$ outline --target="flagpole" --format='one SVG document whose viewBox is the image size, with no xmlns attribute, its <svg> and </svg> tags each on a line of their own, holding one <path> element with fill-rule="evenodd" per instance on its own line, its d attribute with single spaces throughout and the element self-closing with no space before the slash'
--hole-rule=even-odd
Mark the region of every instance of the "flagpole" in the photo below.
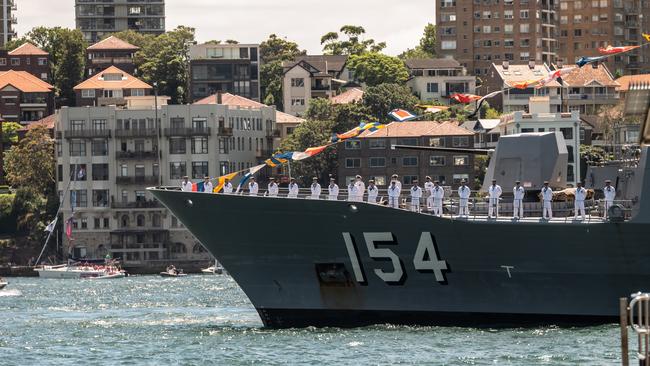
<svg viewBox="0 0 650 366">
<path fill-rule="evenodd" d="M 288 160 L 287 162 L 288 168 L 289 179 L 291 179 L 291 165 L 290 161 L 292 160 Z"/>
</svg>

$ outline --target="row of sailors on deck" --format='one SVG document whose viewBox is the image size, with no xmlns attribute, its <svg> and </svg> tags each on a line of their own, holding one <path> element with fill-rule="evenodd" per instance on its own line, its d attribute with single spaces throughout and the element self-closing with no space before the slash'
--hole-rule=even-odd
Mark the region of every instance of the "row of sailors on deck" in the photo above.
<svg viewBox="0 0 650 366">
<path fill-rule="evenodd" d="M 420 212 L 421 208 L 420 201 L 423 197 L 423 192 L 427 192 L 426 206 L 433 215 L 440 217 L 443 213 L 443 201 L 446 193 L 437 180 L 432 181 L 428 175 L 424 184 L 424 190 L 418 185 L 418 181 L 414 180 L 410 192 L 410 210 Z M 367 188 L 360 175 L 351 179 L 347 189 L 347 200 L 353 202 L 362 202 L 366 189 L 367 191 L 367 203 L 377 203 L 379 190 L 372 179 L 368 181 Z M 498 215 L 499 209 L 499 201 L 503 191 L 495 179 L 488 189 L 488 216 L 495 219 Z M 513 218 L 520 219 L 524 214 L 524 204 L 525 190 L 520 181 L 516 181 L 513 190 Z M 458 189 L 459 203 L 458 216 L 463 217 L 469 217 L 469 202 L 472 192 L 463 178 Z M 587 191 L 579 181 L 574 193 L 575 199 L 575 218 L 585 220 L 585 201 L 587 197 Z M 401 195 L 402 185 L 396 174 L 391 177 L 391 181 L 387 190 L 389 207 L 399 208 L 399 200 Z M 541 193 L 543 202 L 542 211 L 543 218 L 548 219 L 552 218 L 553 189 L 549 187 L 549 182 L 545 181 Z M 604 213 L 605 217 L 615 198 L 616 192 L 610 180 L 606 180 L 603 190 L 605 201 Z M 312 181 L 310 198 L 318 200 L 323 192 L 317 177 L 313 177 Z M 328 187 L 328 200 L 338 200 L 339 192 L 339 187 L 335 182 L 335 178 L 330 178 L 330 183 Z M 287 198 L 297 198 L 299 193 L 299 186 L 296 182 L 295 178 L 291 178 L 288 188 Z M 278 197 L 279 187 L 272 176 L 267 188 L 267 196 L 272 197 Z M 257 196 L 259 192 L 259 185 L 252 176 L 248 185 L 249 196 Z M 192 183 L 185 176 L 181 185 L 182 191 L 192 191 Z M 223 194 L 233 194 L 233 184 L 226 179 L 223 189 Z M 213 192 L 213 186 L 210 180 L 206 175 L 204 183 L 204 192 Z"/>
</svg>

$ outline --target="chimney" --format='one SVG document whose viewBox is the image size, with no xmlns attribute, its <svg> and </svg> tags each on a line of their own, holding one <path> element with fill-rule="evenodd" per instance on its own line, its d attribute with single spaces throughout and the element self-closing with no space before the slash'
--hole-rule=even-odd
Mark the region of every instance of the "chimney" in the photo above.
<svg viewBox="0 0 650 366">
<path fill-rule="evenodd" d="M 508 70 L 509 66 L 509 62 L 507 61 L 503 61 L 502 64 L 502 66 L 504 70 Z"/>
<path fill-rule="evenodd" d="M 536 64 L 535 65 L 535 61 L 534 60 L 530 60 L 528 64 L 528 65 L 530 69 L 534 69 Z"/>
<path fill-rule="evenodd" d="M 220 91 L 219 90 L 216 94 L 216 102 L 219 106 L 220 105 L 222 104 L 222 92 Z"/>
</svg>

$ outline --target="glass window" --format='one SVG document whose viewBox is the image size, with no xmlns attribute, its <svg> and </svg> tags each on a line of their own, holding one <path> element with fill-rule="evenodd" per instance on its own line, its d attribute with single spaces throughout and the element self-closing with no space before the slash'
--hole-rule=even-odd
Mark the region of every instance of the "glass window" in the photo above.
<svg viewBox="0 0 650 366">
<path fill-rule="evenodd" d="M 416 180 L 418 180 L 418 176 L 416 175 L 406 175 L 403 177 L 403 181 L 404 185 L 411 185 Z"/>
<path fill-rule="evenodd" d="M 433 166 L 444 166 L 446 162 L 445 157 L 446 156 L 430 156 L 430 165 Z"/>
<path fill-rule="evenodd" d="M 109 169 L 108 164 L 92 164 L 92 180 L 95 181 L 104 181 L 108 180 L 109 176 Z"/>
<path fill-rule="evenodd" d="M 173 137 L 169 139 L 170 149 L 170 154 L 185 154 L 186 152 L 186 139 L 181 137 Z"/>
<path fill-rule="evenodd" d="M 180 179 L 184 176 L 187 175 L 186 172 L 186 166 L 185 162 L 171 162 L 170 165 L 170 179 Z"/>
<path fill-rule="evenodd" d="M 345 161 L 345 167 L 348 168 L 360 168 L 361 166 L 361 159 L 359 158 L 346 158 Z"/>
<path fill-rule="evenodd" d="M 195 179 L 201 179 L 208 175 L 209 175 L 208 164 L 208 162 L 192 162 L 192 178 Z"/>
<path fill-rule="evenodd" d="M 573 139 L 573 128 L 569 127 L 567 128 L 560 128 L 561 133 L 563 134 L 564 138 L 568 140 Z"/>
<path fill-rule="evenodd" d="M 381 167 L 385 167 L 386 165 L 386 158 L 384 157 L 370 157 L 369 160 L 369 167 L 374 168 Z"/>
<path fill-rule="evenodd" d="M 95 89 L 83 89 L 81 92 L 81 94 L 82 98 L 95 98 Z"/>
<path fill-rule="evenodd" d="M 87 201 L 87 191 L 85 190 L 71 190 L 70 193 L 70 200 L 71 206 L 76 207 L 87 207 L 88 202 Z"/>
<path fill-rule="evenodd" d="M 106 139 L 102 139 L 100 140 L 92 140 L 91 143 L 91 152 L 92 156 L 107 156 L 108 154 L 108 143 Z"/>
<path fill-rule="evenodd" d="M 361 147 L 360 141 L 358 140 L 346 140 L 345 143 L 345 149 L 349 150 L 353 150 L 360 149 Z"/>
<path fill-rule="evenodd" d="M 208 152 L 208 138 L 204 136 L 200 137 L 195 137 L 191 139 L 191 153 L 194 154 L 207 154 Z"/>
<path fill-rule="evenodd" d="M 304 87 L 304 78 L 291 78 L 291 86 L 294 87 Z"/>
<path fill-rule="evenodd" d="M 437 137 L 439 138 L 430 138 L 429 141 L 429 146 L 434 147 L 443 147 L 445 146 L 444 142 L 444 138 L 443 138 Z"/>
<path fill-rule="evenodd" d="M 86 144 L 84 140 L 71 140 L 69 146 L 69 150 L 70 156 L 86 156 Z"/>
<path fill-rule="evenodd" d="M 120 176 L 124 177 L 128 176 L 128 165 L 126 164 L 122 164 L 120 167 Z"/>
<path fill-rule="evenodd" d="M 427 83 L 427 92 L 430 93 L 438 93 L 438 83 Z"/>
<path fill-rule="evenodd" d="M 70 123 L 70 129 L 73 131 L 81 131 L 85 129 L 86 120 L 71 120 Z"/>
<path fill-rule="evenodd" d="M 469 175 L 467 174 L 454 174 L 453 177 L 453 183 L 456 184 L 460 184 L 462 180 L 465 180 L 467 182 L 469 182 Z"/>
<path fill-rule="evenodd" d="M 468 164 L 468 156 L 454 156 L 453 158 L 454 162 L 454 166 L 467 166 Z"/>
<path fill-rule="evenodd" d="M 398 140 L 400 145 L 414 146 L 418 146 L 418 139 L 416 138 L 403 138 Z"/>
<path fill-rule="evenodd" d="M 200 117 L 196 117 L 192 119 L 192 127 L 196 129 L 203 129 L 207 128 L 207 118 Z"/>
<path fill-rule="evenodd" d="M 93 207 L 108 207 L 108 196 L 109 198 L 108 190 L 92 190 L 93 194 L 92 198 L 93 202 Z"/>
<path fill-rule="evenodd" d="M 372 149 L 385 149 L 386 147 L 386 140 L 382 139 L 369 139 L 369 148 Z"/>
<path fill-rule="evenodd" d="M 416 156 L 407 156 L 402 158 L 402 165 L 406 167 L 409 166 L 417 166 L 418 164 L 418 157 Z"/>
<path fill-rule="evenodd" d="M 452 143 L 453 147 L 465 147 L 469 146 L 469 137 L 467 136 L 455 136 L 454 138 L 453 136 Z"/>
</svg>

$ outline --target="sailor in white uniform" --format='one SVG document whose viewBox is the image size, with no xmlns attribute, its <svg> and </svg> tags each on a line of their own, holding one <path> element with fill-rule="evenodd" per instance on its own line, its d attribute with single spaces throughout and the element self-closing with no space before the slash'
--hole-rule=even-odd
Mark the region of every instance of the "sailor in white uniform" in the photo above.
<svg viewBox="0 0 650 366">
<path fill-rule="evenodd" d="M 295 180 L 295 178 L 291 178 L 290 181 L 289 188 L 288 186 L 289 191 L 287 197 L 290 198 L 297 198 L 299 193 L 299 187 Z"/>
<path fill-rule="evenodd" d="M 393 174 L 391 177 L 391 181 L 395 181 L 397 186 L 400 190 L 401 192 L 402 187 L 402 183 L 400 182 L 399 177 L 397 174 Z"/>
<path fill-rule="evenodd" d="M 224 194 L 232 194 L 233 190 L 233 186 L 229 179 L 226 178 L 224 182 L 223 191 Z"/>
<path fill-rule="evenodd" d="M 348 188 L 348 196 L 347 200 L 351 202 L 352 202 L 356 201 L 358 197 L 357 194 L 357 187 L 355 183 L 355 179 L 354 178 L 350 180 L 350 183 L 347 188 Z"/>
<path fill-rule="evenodd" d="M 458 216 L 461 217 L 463 216 L 468 217 L 469 215 L 469 199 L 471 194 L 471 190 L 466 184 L 465 178 L 461 181 L 461 185 L 458 190 L 458 194 L 460 199 L 459 206 L 459 212 Z"/>
<path fill-rule="evenodd" d="M 616 195 L 616 191 L 615 189 L 611 184 L 611 180 L 606 180 L 605 183 L 605 187 L 603 188 L 604 198 L 604 218 L 607 219 L 608 215 L 608 211 L 609 209 L 613 204 Z"/>
<path fill-rule="evenodd" d="M 546 219 L 552 219 L 552 210 L 553 190 L 549 186 L 548 181 L 544 181 L 544 186 L 541 191 L 542 195 L 543 203 L 543 208 L 542 217 Z"/>
<path fill-rule="evenodd" d="M 516 184 L 513 188 L 513 216 L 515 219 L 519 219 L 523 218 L 523 200 L 525 195 L 525 191 L 524 187 L 520 184 L 521 182 L 517 179 Z"/>
<path fill-rule="evenodd" d="M 362 180 L 362 178 L 360 175 L 356 175 L 356 179 L 355 183 L 356 189 L 355 188 L 356 197 L 356 201 L 359 202 L 363 202 L 363 198 L 365 191 L 365 184 Z"/>
<path fill-rule="evenodd" d="M 184 176 L 182 181 L 181 184 L 181 191 L 188 192 L 192 192 L 192 183 L 193 182 L 189 181 L 188 176 Z"/>
<path fill-rule="evenodd" d="M 375 181 L 371 179 L 368 183 L 367 192 L 368 190 L 367 201 L 369 203 L 377 203 L 378 189 L 374 182 Z"/>
<path fill-rule="evenodd" d="M 442 216 L 443 206 L 444 194 L 444 189 L 439 186 L 439 181 L 437 180 L 433 182 L 433 187 L 431 190 L 431 195 L 433 203 L 432 204 L 433 211 L 433 215 L 440 217 Z"/>
<path fill-rule="evenodd" d="M 502 193 L 502 188 L 496 183 L 496 179 L 492 179 L 492 185 L 488 188 L 489 200 L 488 216 L 492 218 L 498 217 L 499 205 L 499 200 Z"/>
<path fill-rule="evenodd" d="M 398 185 L 396 180 L 392 180 L 391 183 L 390 187 L 388 188 L 389 206 L 393 208 L 399 208 L 399 199 L 401 191 L 401 185 Z"/>
<path fill-rule="evenodd" d="M 311 199 L 319 200 L 321 193 L 321 186 L 318 182 L 318 178 L 317 177 L 313 177 L 312 179 L 311 192 Z"/>
<path fill-rule="evenodd" d="M 418 186 L 418 182 L 417 180 L 413 180 L 413 185 L 410 190 L 411 202 L 411 211 L 416 212 L 420 212 L 420 200 L 422 196 L 422 188 Z"/>
<path fill-rule="evenodd" d="M 426 176 L 425 179 L 424 188 L 423 193 L 424 193 L 426 197 L 426 201 L 427 211 L 432 211 L 433 203 L 433 194 L 432 189 L 433 191 L 434 184 L 431 180 L 431 176 Z"/>
<path fill-rule="evenodd" d="M 279 192 L 279 188 L 277 182 L 276 184 L 275 179 L 274 177 L 270 177 L 269 179 L 270 181 L 268 185 L 267 191 L 269 197 L 277 197 Z"/>
<path fill-rule="evenodd" d="M 259 186 L 254 177 L 251 177 L 250 180 L 248 187 L 250 196 L 257 196 L 259 191 Z"/>
<path fill-rule="evenodd" d="M 328 187 L 328 200 L 332 201 L 336 201 L 338 200 L 339 188 L 337 184 L 335 182 L 335 178 L 330 178 L 330 184 Z"/>
<path fill-rule="evenodd" d="M 576 183 L 577 186 L 574 193 L 575 197 L 574 214 L 574 219 L 577 220 L 579 215 L 581 215 L 583 222 L 586 218 L 585 207 L 585 201 L 587 194 L 586 188 L 583 188 L 581 182 Z"/>
<path fill-rule="evenodd" d="M 204 179 L 204 193 L 213 193 L 213 185 L 209 177 L 210 176 L 205 176 Z"/>
</svg>

